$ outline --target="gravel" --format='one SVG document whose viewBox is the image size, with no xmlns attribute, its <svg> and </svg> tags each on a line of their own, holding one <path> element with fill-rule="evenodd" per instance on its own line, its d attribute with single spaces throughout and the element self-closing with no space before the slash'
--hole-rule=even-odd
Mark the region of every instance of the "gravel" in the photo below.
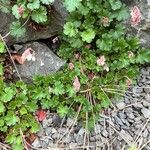
<svg viewBox="0 0 150 150">
<path fill-rule="evenodd" d="M 52 150 L 55 149 L 63 150 L 68 148 L 69 150 L 74 149 L 76 150 L 81 149 L 85 146 L 86 150 L 106 150 L 110 149 L 119 150 L 123 149 L 126 150 L 129 148 L 129 145 L 134 143 L 137 137 L 139 137 L 137 141 L 141 142 L 141 146 L 145 144 L 150 138 L 150 120 L 148 123 L 147 121 L 150 117 L 150 67 L 146 67 L 141 69 L 141 74 L 138 79 L 138 83 L 133 88 L 129 88 L 125 98 L 120 101 L 113 101 L 114 107 L 110 108 L 103 113 L 100 118 L 98 122 L 95 126 L 95 130 L 89 133 L 89 137 L 84 138 L 86 131 L 82 126 L 80 122 L 73 127 L 71 132 L 69 132 L 71 128 L 70 127 L 74 121 L 74 118 L 60 118 L 57 114 L 49 115 L 47 117 L 41 124 L 41 129 L 32 145 L 33 147 L 41 149 L 41 148 L 45 149 L 48 148 Z M 150 150 L 150 144 L 146 144 L 143 150 Z M 41 137 L 49 137 L 44 139 Z"/>
</svg>

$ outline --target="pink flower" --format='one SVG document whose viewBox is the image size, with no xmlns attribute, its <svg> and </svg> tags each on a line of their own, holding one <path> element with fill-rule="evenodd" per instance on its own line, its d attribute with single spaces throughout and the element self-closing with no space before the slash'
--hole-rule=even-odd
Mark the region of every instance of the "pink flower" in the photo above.
<svg viewBox="0 0 150 150">
<path fill-rule="evenodd" d="M 73 63 L 69 63 L 69 69 L 72 70 L 74 69 L 74 64 Z"/>
<path fill-rule="evenodd" d="M 80 83 L 78 77 L 76 76 L 74 80 L 73 85 L 76 91 L 78 92 L 80 89 Z"/>
<path fill-rule="evenodd" d="M 76 59 L 79 59 L 80 57 L 80 53 L 76 53 L 75 56 Z"/>
<path fill-rule="evenodd" d="M 107 17 L 102 17 L 102 23 L 105 27 L 109 25 L 109 18 Z"/>
<path fill-rule="evenodd" d="M 134 6 L 131 10 L 131 14 L 130 12 L 131 16 L 131 24 L 135 26 L 139 24 L 141 20 L 142 15 L 141 14 L 140 9 L 136 6 Z"/>
<path fill-rule="evenodd" d="M 52 39 L 52 42 L 55 43 L 59 40 L 58 37 L 54 37 L 56 38 Z"/>
<path fill-rule="evenodd" d="M 129 86 L 132 84 L 132 80 L 131 79 L 127 79 L 126 81 L 126 85 Z"/>
<path fill-rule="evenodd" d="M 97 63 L 99 66 L 103 66 L 104 65 L 106 60 L 104 55 L 102 56 L 98 59 L 97 58 Z"/>
<path fill-rule="evenodd" d="M 24 8 L 21 6 L 17 8 L 19 15 L 22 16 L 24 12 Z"/>
<path fill-rule="evenodd" d="M 128 57 L 131 58 L 133 58 L 134 57 L 134 53 L 130 51 L 129 52 Z"/>
</svg>

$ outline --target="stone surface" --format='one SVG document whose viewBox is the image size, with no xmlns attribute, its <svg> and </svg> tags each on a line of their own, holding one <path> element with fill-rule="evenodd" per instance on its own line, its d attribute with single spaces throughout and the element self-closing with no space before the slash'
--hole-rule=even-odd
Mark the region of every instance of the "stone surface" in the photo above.
<svg viewBox="0 0 150 150">
<path fill-rule="evenodd" d="M 45 44 L 37 42 L 32 42 L 34 43 L 29 43 L 24 45 L 24 48 L 29 48 L 31 47 L 35 52 L 35 61 L 27 61 L 27 59 L 23 65 L 17 64 L 17 68 L 21 77 L 26 81 L 30 81 L 31 80 L 33 76 L 38 75 L 47 75 L 53 73 L 57 71 L 63 66 L 65 62 L 56 56 Z M 17 77 L 17 74 L 14 75 Z"/>
<path fill-rule="evenodd" d="M 150 110 L 145 108 L 142 108 L 141 112 L 142 112 L 145 118 L 150 118 Z"/>
<path fill-rule="evenodd" d="M 37 137 L 32 144 L 33 147 L 40 148 L 41 147 L 41 143 L 39 139 Z"/>
<path fill-rule="evenodd" d="M 49 15 L 48 21 L 48 25 L 43 29 L 36 31 L 33 28 L 29 27 L 30 22 L 26 24 L 27 31 L 25 35 L 21 38 L 19 38 L 17 39 L 10 36 L 7 37 L 7 44 L 11 45 L 11 44 L 30 41 L 41 39 L 45 39 L 51 37 L 55 35 L 60 31 L 61 31 L 66 17 L 67 15 L 66 10 L 65 10 L 61 1 L 62 0 L 55 0 L 55 2 L 53 6 L 52 7 L 51 15 Z M 0 28 L 0 34 L 2 34 L 2 36 L 6 35 L 9 31 L 9 27 L 11 23 L 11 22 L 15 20 L 13 16 L 9 14 L 5 14 L 1 12 L 0 13 L 0 23 L 1 21 Z"/>
<path fill-rule="evenodd" d="M 141 44 L 145 47 L 148 48 L 150 47 L 150 9 L 149 0 L 121 0 L 130 7 L 128 8 L 130 9 L 135 6 L 138 6 L 141 11 L 142 15 L 142 19 L 140 24 L 136 26 L 132 26 L 131 28 L 130 18 L 125 24 L 126 24 L 126 28 L 128 31 L 128 35 L 132 35 L 136 37 L 139 37 L 140 39 Z"/>
</svg>

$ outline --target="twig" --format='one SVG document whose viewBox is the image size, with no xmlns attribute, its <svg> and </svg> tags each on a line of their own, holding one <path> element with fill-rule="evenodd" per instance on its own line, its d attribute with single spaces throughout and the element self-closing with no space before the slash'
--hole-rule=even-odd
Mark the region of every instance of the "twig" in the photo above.
<svg viewBox="0 0 150 150">
<path fill-rule="evenodd" d="M 16 65 L 14 59 L 13 59 L 8 47 L 6 44 L 6 41 L 5 43 L 4 39 L 0 33 L 0 38 L 1 38 L 4 44 L 9 55 L 11 59 L 17 73 L 20 80 L 22 81 L 21 77 L 18 70 Z"/>
</svg>

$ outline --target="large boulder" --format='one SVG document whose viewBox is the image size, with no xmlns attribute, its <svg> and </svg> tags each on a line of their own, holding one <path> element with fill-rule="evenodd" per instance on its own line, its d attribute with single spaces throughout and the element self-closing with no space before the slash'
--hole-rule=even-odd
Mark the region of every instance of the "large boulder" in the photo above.
<svg viewBox="0 0 150 150">
<path fill-rule="evenodd" d="M 150 0 L 122 0 L 122 2 L 123 2 L 130 8 L 128 9 L 132 9 L 132 7 L 137 6 L 140 10 L 142 14 L 141 22 L 136 26 L 131 26 L 131 21 L 130 19 L 125 22 L 126 27 L 129 35 L 131 35 L 139 38 L 141 42 L 142 46 L 147 47 L 145 48 L 150 48 Z"/>
<path fill-rule="evenodd" d="M 8 45 L 11 45 L 15 43 L 19 43 L 23 42 L 24 43 L 28 41 L 34 41 L 36 40 L 49 38 L 56 34 L 60 31 L 61 31 L 66 18 L 67 14 L 65 10 L 61 1 L 62 0 L 55 0 L 55 2 L 53 6 L 52 7 L 51 16 L 50 14 L 48 20 L 48 25 L 42 29 L 38 30 L 35 30 L 29 26 L 29 21 L 26 25 L 27 32 L 26 33 L 23 37 L 17 39 L 12 37 L 13 36 L 8 36 L 6 39 Z M 12 15 L 8 13 L 9 14 L 2 13 L 0 10 L 0 33 L 3 37 L 4 36 L 8 33 L 9 33 L 9 28 L 12 22 L 16 20 L 15 19 Z"/>
<path fill-rule="evenodd" d="M 17 69 L 21 77 L 24 81 L 29 82 L 31 81 L 33 76 L 38 75 L 47 75 L 53 73 L 54 73 L 60 69 L 65 63 L 65 61 L 60 59 L 60 58 L 55 55 L 45 44 L 37 42 L 32 42 L 20 46 L 15 44 L 16 50 L 19 50 L 20 47 L 22 51 L 28 49 L 28 48 L 32 48 L 34 50 L 35 56 L 35 60 L 25 61 L 24 64 L 20 65 L 21 64 L 16 64 Z M 15 75 L 16 79 L 18 76 L 18 75 L 16 72 Z"/>
</svg>

